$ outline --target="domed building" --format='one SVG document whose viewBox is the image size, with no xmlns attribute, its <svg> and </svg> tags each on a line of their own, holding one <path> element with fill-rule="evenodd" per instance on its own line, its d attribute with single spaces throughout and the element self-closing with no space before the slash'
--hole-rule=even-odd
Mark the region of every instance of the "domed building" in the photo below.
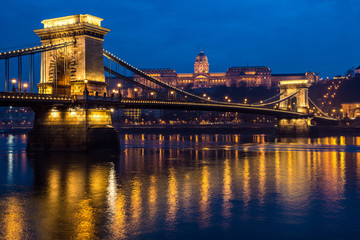
<svg viewBox="0 0 360 240">
<path fill-rule="evenodd" d="M 215 73 L 210 73 L 209 68 L 209 63 L 208 58 L 204 52 L 200 51 L 195 58 L 194 69 L 194 73 L 176 73 L 176 71 L 172 69 L 141 69 L 146 73 L 153 77 L 172 85 L 183 89 L 186 88 L 208 88 L 218 86 L 236 87 L 245 86 L 251 87 L 256 86 L 266 86 L 277 85 L 280 80 L 286 79 L 290 80 L 303 79 L 307 79 L 315 74 L 310 72 L 299 74 L 278 74 L 273 76 L 269 67 L 263 66 L 237 66 L 228 68 L 227 72 Z M 135 75 L 134 78 L 141 81 L 141 77 Z M 317 82 L 312 79 L 308 79 L 313 82 Z"/>
<path fill-rule="evenodd" d="M 206 88 L 218 85 L 226 85 L 226 73 L 209 73 L 209 64 L 208 59 L 206 55 L 203 51 L 199 51 L 201 52 L 196 56 L 194 66 L 194 71 L 192 74 L 188 73 L 179 73 L 178 76 L 177 86 L 183 88 L 187 87 L 198 88 Z"/>
<path fill-rule="evenodd" d="M 196 57 L 194 65 L 194 73 L 193 75 L 194 79 L 194 83 L 193 83 L 195 88 L 199 88 L 206 87 L 209 85 L 209 65 L 207 56 L 201 51 Z"/>
</svg>

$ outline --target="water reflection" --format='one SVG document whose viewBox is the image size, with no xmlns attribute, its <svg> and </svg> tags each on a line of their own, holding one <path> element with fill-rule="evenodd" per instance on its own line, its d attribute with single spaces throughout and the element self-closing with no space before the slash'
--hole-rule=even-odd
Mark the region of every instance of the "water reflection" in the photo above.
<svg viewBox="0 0 360 240">
<path fill-rule="evenodd" d="M 253 136 L 225 135 L 143 135 L 124 135 L 122 142 L 125 148 L 120 157 L 111 158 L 101 155 L 83 155 L 79 154 L 30 156 L 23 155 L 25 147 L 20 136 L 5 139 L 1 142 L 3 149 L 7 146 L 7 150 L 1 157 L 1 175 L 0 196 L 0 235 L 8 239 L 24 239 L 30 230 L 37 238 L 48 239 L 56 238 L 67 239 L 93 239 L 110 238 L 119 239 L 161 236 L 166 233 L 180 233 L 184 227 L 192 226 L 195 235 L 203 229 L 218 229 L 219 226 L 236 231 L 246 230 L 247 225 L 238 226 L 251 218 L 255 223 L 283 226 L 288 226 L 305 224 L 315 214 L 329 226 L 326 216 L 331 215 L 331 219 L 338 219 L 338 213 L 345 211 L 346 191 L 350 191 L 354 202 L 358 204 L 360 180 L 360 150 L 356 145 L 359 141 L 358 137 L 345 137 L 313 139 L 273 139 L 264 135 Z M 30 189 L 26 188 L 14 189 L 14 185 L 19 186 L 28 178 L 32 179 Z"/>
<path fill-rule="evenodd" d="M 5 239 L 15 240 L 16 239 L 23 239 L 27 238 L 26 233 L 27 226 L 26 226 L 24 221 L 25 217 L 25 212 L 23 204 L 18 196 L 12 196 L 4 199 L 3 204 L 0 205 L 2 210 L 2 215 L 3 215 L 0 227 L 0 235 Z"/>
</svg>

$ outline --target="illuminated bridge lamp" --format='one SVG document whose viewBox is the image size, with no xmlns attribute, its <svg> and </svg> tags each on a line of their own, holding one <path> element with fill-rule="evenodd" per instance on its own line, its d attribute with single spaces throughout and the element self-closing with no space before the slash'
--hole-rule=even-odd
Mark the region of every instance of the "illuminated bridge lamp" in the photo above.
<svg viewBox="0 0 360 240">
<path fill-rule="evenodd" d="M 225 100 L 228 100 L 228 96 L 225 96 Z"/>
<path fill-rule="evenodd" d="M 228 99 L 228 102 L 231 102 L 231 99 Z"/>
<path fill-rule="evenodd" d="M 23 85 L 24 89 L 24 93 L 26 93 L 28 85 L 29 84 L 25 83 Z"/>
<path fill-rule="evenodd" d="M 121 92 L 120 93 L 121 83 L 119 83 L 117 84 L 118 90 L 119 95 Z"/>
<path fill-rule="evenodd" d="M 13 85 L 12 92 L 16 92 L 16 87 L 15 86 L 17 81 L 14 77 L 11 81 Z"/>
<path fill-rule="evenodd" d="M 85 88 L 85 90 L 87 90 L 87 86 L 88 80 L 84 80 Z"/>
<path fill-rule="evenodd" d="M 210 100 L 210 97 L 206 98 L 209 100 Z"/>
<path fill-rule="evenodd" d="M 203 97 L 206 97 L 206 94 L 204 92 Z"/>
</svg>

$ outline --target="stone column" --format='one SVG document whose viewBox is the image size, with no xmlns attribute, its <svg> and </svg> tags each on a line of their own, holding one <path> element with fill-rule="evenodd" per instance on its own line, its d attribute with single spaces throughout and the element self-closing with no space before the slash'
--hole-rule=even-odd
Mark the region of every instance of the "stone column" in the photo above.
<svg viewBox="0 0 360 240">
<path fill-rule="evenodd" d="M 278 135 L 293 136 L 305 136 L 309 135 L 311 126 L 311 118 L 301 118 L 297 119 L 280 119 L 278 123 L 276 131 Z"/>
<path fill-rule="evenodd" d="M 116 129 L 112 125 L 110 110 L 105 110 L 81 108 L 44 108 L 40 109 L 35 109 L 35 116 L 33 129 L 29 132 L 28 137 L 27 150 L 31 152 L 42 151 L 79 151 L 102 150 L 109 150 L 114 152 L 118 152 L 120 148 L 120 143 L 118 133 Z"/>
</svg>

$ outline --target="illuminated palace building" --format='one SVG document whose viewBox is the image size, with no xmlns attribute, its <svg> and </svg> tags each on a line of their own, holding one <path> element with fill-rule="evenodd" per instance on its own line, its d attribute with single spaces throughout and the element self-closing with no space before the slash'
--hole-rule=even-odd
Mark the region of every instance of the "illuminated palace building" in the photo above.
<svg viewBox="0 0 360 240">
<path fill-rule="evenodd" d="M 231 67 L 226 72 L 220 73 L 210 73 L 209 68 L 209 64 L 207 56 L 201 51 L 196 57 L 194 65 L 194 73 L 178 73 L 172 69 L 141 69 L 149 75 L 155 78 L 181 88 L 208 88 L 218 86 L 236 87 L 245 86 L 249 87 L 256 86 L 265 86 L 269 87 L 272 85 L 277 85 L 280 80 L 288 80 L 307 79 L 313 82 L 317 82 L 318 76 L 311 72 L 296 74 L 271 74 L 270 68 L 265 66 L 249 66 Z M 135 75 L 134 78 L 138 80 L 143 80 L 140 76 Z"/>
</svg>

